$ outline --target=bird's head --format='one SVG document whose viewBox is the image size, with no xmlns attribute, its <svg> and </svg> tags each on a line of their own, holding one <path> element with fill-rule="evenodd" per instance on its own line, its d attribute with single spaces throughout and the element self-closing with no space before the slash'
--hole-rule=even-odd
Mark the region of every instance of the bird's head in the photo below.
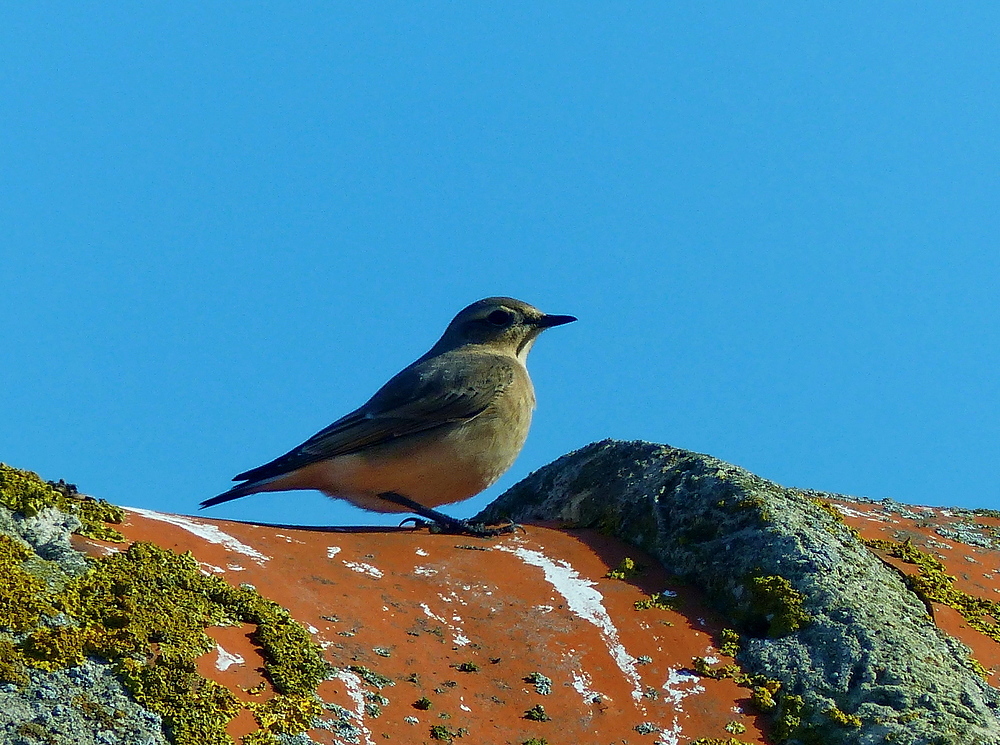
<svg viewBox="0 0 1000 745">
<path fill-rule="evenodd" d="M 441 352 L 471 344 L 487 346 L 499 352 L 516 356 L 523 362 L 535 339 L 545 329 L 577 320 L 574 316 L 546 314 L 528 303 L 507 297 L 491 297 L 476 302 L 466 307 L 456 315 L 432 351 Z"/>
</svg>

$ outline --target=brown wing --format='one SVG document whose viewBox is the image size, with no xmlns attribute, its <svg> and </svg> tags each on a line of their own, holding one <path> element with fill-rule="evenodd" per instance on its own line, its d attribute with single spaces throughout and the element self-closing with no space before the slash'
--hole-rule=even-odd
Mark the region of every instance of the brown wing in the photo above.
<svg viewBox="0 0 1000 745">
<path fill-rule="evenodd" d="M 238 475 L 234 480 L 258 481 L 281 475 L 318 461 L 345 454 L 453 423 L 468 421 L 482 413 L 513 381 L 515 361 L 503 356 L 477 353 L 472 355 L 467 351 L 458 357 L 446 354 L 421 362 L 403 370 L 388 382 L 363 406 L 333 423 L 288 453 L 271 462 Z"/>
</svg>

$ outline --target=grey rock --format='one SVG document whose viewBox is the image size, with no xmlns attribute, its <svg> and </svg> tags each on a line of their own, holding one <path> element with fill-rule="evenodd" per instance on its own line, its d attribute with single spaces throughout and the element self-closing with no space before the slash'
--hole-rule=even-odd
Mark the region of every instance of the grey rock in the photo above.
<svg viewBox="0 0 1000 745">
<path fill-rule="evenodd" d="M 137 704 L 125 691 L 109 665 L 94 661 L 89 661 L 78 667 L 53 672 L 29 671 L 30 683 L 22 689 L 15 686 L 3 686 L 0 690 L 0 742 L 15 745 L 37 745 L 40 741 L 57 745 L 167 745 L 160 718 Z M 86 680 L 86 688 L 80 684 Z"/>
<path fill-rule="evenodd" d="M 25 569 L 55 585 L 63 584 L 68 578 L 83 574 L 87 568 L 86 560 L 82 554 L 73 548 L 70 542 L 71 534 L 80 527 L 80 521 L 75 517 L 52 507 L 42 508 L 35 516 L 26 517 L 0 505 L 0 532 L 20 541 L 35 553 Z"/>
<path fill-rule="evenodd" d="M 976 675 L 968 663 L 969 649 L 936 628 L 923 603 L 908 589 L 897 572 L 880 561 L 847 528 L 812 500 L 838 496 L 784 487 L 712 457 L 651 443 L 602 441 L 563 457 L 511 488 L 474 519 L 487 522 L 557 520 L 569 526 L 601 528 L 653 554 L 669 570 L 704 590 L 712 603 L 740 630 L 745 645 L 738 658 L 744 670 L 781 681 L 783 694 L 802 697 L 801 724 L 785 734 L 788 745 L 892 743 L 896 745 L 997 745 L 1000 741 L 1000 693 Z M 800 628 L 780 629 L 780 614 L 755 592 L 754 577 L 781 576 L 800 594 L 809 621 Z M 839 725 L 826 714 L 833 707 L 861 718 L 861 728 Z"/>
<path fill-rule="evenodd" d="M 51 672 L 31 669 L 27 671 L 29 682 L 22 686 L 11 683 L 0 684 L 0 743 L 14 745 L 167 745 L 160 717 L 135 702 L 109 664 L 89 659 L 81 665 Z M 43 509 L 35 516 L 25 517 L 0 506 L 0 532 L 30 548 L 33 554 L 24 562 L 24 569 L 58 589 L 71 578 L 87 571 L 86 559 L 70 545 L 70 534 L 80 526 L 77 518 L 52 508 Z M 64 613 L 42 619 L 48 626 L 65 625 L 72 622 Z M 19 635 L 3 634 L 8 640 L 17 641 Z"/>
</svg>

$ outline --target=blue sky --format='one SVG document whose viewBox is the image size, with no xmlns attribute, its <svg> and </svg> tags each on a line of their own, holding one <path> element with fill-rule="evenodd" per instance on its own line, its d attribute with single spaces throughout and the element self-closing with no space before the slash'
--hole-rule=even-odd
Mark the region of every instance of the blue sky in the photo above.
<svg viewBox="0 0 1000 745">
<path fill-rule="evenodd" d="M 1000 10 L 995 4 L 585 3 L 211 3 L 122 6 L 94 3 L 9 5 L 0 16 L 0 313 L 2 324 L 0 460 L 122 504 L 191 514 L 199 501 L 226 489 L 232 475 L 277 456 L 362 402 L 390 375 L 428 349 L 458 309 L 481 297 L 506 293 L 581 321 L 546 333 L 529 360 L 540 401 L 528 446 L 510 473 L 487 493 L 450 509 L 457 516 L 471 515 L 513 482 L 565 452 L 605 437 L 645 439 L 712 454 L 784 484 L 927 504 L 999 507 L 998 198 L 1000 194 Z M 209 511 L 214 516 L 313 524 L 366 524 L 379 520 L 313 493 L 252 496 Z"/>
</svg>

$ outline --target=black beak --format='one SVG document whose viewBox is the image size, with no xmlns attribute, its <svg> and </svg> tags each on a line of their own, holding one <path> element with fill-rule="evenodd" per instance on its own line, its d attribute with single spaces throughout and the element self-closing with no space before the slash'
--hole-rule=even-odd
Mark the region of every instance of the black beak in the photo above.
<svg viewBox="0 0 1000 745">
<path fill-rule="evenodd" d="M 548 328 L 573 322 L 579 320 L 575 317 L 570 315 L 550 315 L 546 314 L 536 321 L 536 325 L 542 328 Z"/>
</svg>

